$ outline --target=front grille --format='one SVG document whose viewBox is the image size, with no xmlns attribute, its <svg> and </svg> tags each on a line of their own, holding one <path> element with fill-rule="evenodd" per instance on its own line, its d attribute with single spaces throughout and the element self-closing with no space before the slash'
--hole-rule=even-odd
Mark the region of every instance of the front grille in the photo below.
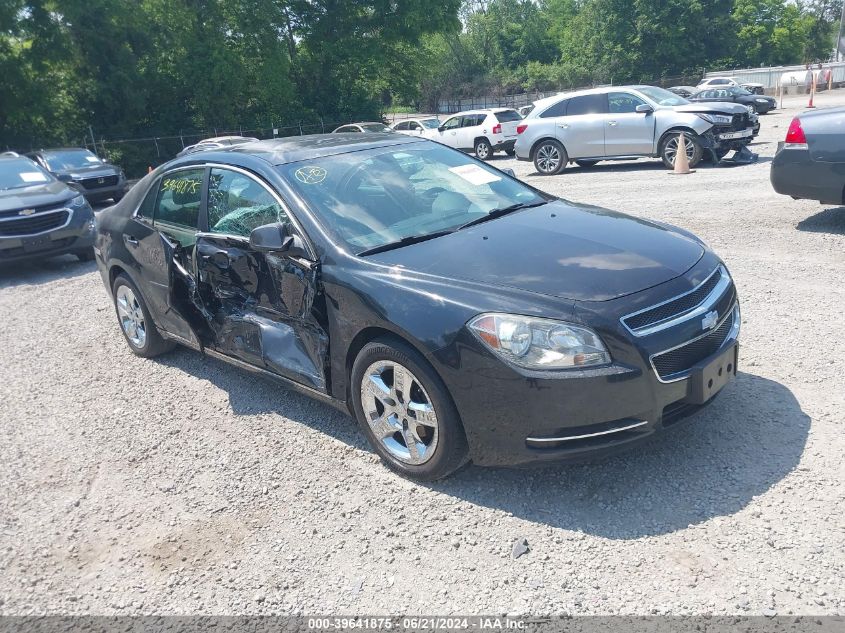
<svg viewBox="0 0 845 633">
<path fill-rule="evenodd" d="M 52 212 L 29 216 L 22 216 L 0 221 L 0 237 L 19 236 L 33 235 L 59 228 L 67 223 L 69 216 L 69 212 L 64 209 Z"/>
<path fill-rule="evenodd" d="M 722 278 L 722 271 L 721 266 L 702 284 L 691 292 L 663 304 L 631 316 L 623 318 L 623 322 L 630 330 L 635 331 L 650 327 L 659 323 L 682 315 L 700 305 L 713 290 Z"/>
<path fill-rule="evenodd" d="M 718 328 L 703 337 L 688 343 L 676 349 L 656 355 L 652 358 L 653 367 L 661 379 L 669 379 L 688 371 L 695 365 L 717 352 L 729 335 L 733 327 L 736 316 L 735 309 L 722 323 Z"/>
<path fill-rule="evenodd" d="M 118 180 L 118 176 L 116 175 L 111 176 L 88 178 L 79 181 L 81 185 L 87 189 L 94 189 L 113 186 L 117 184 Z"/>
<path fill-rule="evenodd" d="M 61 210 L 63 204 L 69 204 L 70 200 L 67 201 L 31 207 L 26 207 L 26 209 L 31 210 L 35 215 L 46 211 L 55 210 Z M 16 218 L 19 216 L 21 209 L 13 209 L 15 210 L 4 211 L 0 211 L 0 220 L 7 218 Z"/>
<path fill-rule="evenodd" d="M 748 118 L 748 112 L 743 114 L 737 114 L 733 115 L 732 128 L 735 131 L 740 131 L 744 130 L 749 127 Z"/>
</svg>

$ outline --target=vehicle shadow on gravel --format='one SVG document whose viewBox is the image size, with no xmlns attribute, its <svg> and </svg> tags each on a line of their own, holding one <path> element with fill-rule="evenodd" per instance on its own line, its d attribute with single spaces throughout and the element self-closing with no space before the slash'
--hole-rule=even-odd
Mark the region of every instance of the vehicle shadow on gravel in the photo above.
<svg viewBox="0 0 845 633">
<path fill-rule="evenodd" d="M 670 533 L 713 518 L 732 515 L 782 480 L 798 465 L 809 433 L 810 421 L 789 389 L 776 382 L 747 373 L 742 373 L 713 404 L 680 426 L 629 452 L 613 458 L 588 463 L 516 470 L 469 468 L 431 488 L 475 504 L 502 510 L 529 521 L 614 539 L 628 539 Z"/>
<path fill-rule="evenodd" d="M 0 263 L 0 289 L 22 285 L 36 285 L 48 283 L 61 279 L 66 279 L 96 272 L 96 265 L 92 262 L 80 262 L 75 256 L 66 255 L 58 257 L 39 260 L 5 263 Z"/>
<path fill-rule="evenodd" d="M 836 207 L 826 209 L 799 222 L 796 226 L 798 230 L 806 232 L 825 233 L 845 235 L 845 207 Z"/>
</svg>

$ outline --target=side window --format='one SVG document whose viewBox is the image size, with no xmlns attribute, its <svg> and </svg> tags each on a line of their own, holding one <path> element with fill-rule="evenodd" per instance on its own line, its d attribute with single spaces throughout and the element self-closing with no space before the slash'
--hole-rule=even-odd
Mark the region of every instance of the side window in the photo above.
<svg viewBox="0 0 845 633">
<path fill-rule="evenodd" d="M 478 115 L 471 114 L 463 116 L 463 119 L 461 127 L 467 128 L 470 127 L 474 127 L 480 124 L 478 120 Z"/>
<path fill-rule="evenodd" d="M 181 229 L 197 231 L 203 179 L 205 170 L 201 168 L 176 171 L 163 175 L 156 202 L 154 220 L 154 225 L 164 224 Z"/>
<path fill-rule="evenodd" d="M 546 109 L 545 111 L 540 114 L 540 118 L 548 118 L 566 116 L 567 112 L 567 108 L 569 100 L 568 99 L 564 99 Z"/>
<path fill-rule="evenodd" d="M 462 117 L 455 116 L 449 119 L 443 124 L 444 129 L 455 129 L 461 127 L 461 121 Z"/>
<path fill-rule="evenodd" d="M 334 131 L 337 133 L 344 133 L 357 132 L 357 130 L 352 128 L 352 126 L 343 126 Z"/>
<path fill-rule="evenodd" d="M 567 112 L 567 116 L 572 116 L 594 114 L 605 113 L 607 110 L 607 100 L 605 94 L 594 94 L 574 97 L 570 99 Z"/>
<path fill-rule="evenodd" d="M 141 218 L 145 218 L 152 223 L 158 193 L 161 180 L 156 180 L 150 188 L 138 209 L 136 215 Z"/>
<path fill-rule="evenodd" d="M 407 124 L 407 129 L 414 131 L 415 131 L 422 128 L 421 127 L 416 121 L 412 121 Z"/>
<path fill-rule="evenodd" d="M 210 173 L 208 203 L 208 223 L 210 232 L 248 237 L 253 229 L 268 224 L 289 221 L 286 213 L 265 187 L 254 179 L 238 172 L 213 168 Z"/>
<path fill-rule="evenodd" d="M 406 120 L 396 125 L 394 129 L 397 131 L 404 131 L 409 129 L 409 124 Z"/>
<path fill-rule="evenodd" d="M 637 97 L 628 93 L 611 93 L 608 95 L 609 113 L 635 113 L 638 105 L 646 105 L 644 101 Z"/>
</svg>

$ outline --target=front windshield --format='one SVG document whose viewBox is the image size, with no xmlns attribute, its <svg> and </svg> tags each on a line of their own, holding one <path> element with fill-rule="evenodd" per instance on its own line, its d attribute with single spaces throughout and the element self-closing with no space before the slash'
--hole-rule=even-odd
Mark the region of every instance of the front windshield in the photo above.
<svg viewBox="0 0 845 633">
<path fill-rule="evenodd" d="M 430 129 L 434 129 L 439 127 L 440 123 L 439 119 L 433 118 L 429 119 L 424 119 L 418 120 L 425 128 Z"/>
<path fill-rule="evenodd" d="M 42 156 L 52 171 L 59 171 L 84 168 L 94 166 L 101 165 L 103 161 L 90 151 L 82 149 L 74 149 L 70 150 L 52 151 L 44 152 Z"/>
<path fill-rule="evenodd" d="M 518 181 L 457 151 L 435 143 L 425 142 L 359 151 L 279 166 L 284 177 L 309 205 L 325 227 L 347 245 L 352 252 L 359 253 L 404 239 L 452 230 L 486 215 L 493 210 L 520 204 L 540 204 L 546 199 Z"/>
<path fill-rule="evenodd" d="M 677 106 L 689 104 L 690 102 L 684 98 L 668 90 L 662 88 L 651 86 L 640 86 L 635 89 L 658 105 L 665 106 Z"/>
<path fill-rule="evenodd" d="M 24 158 L 10 160 L 4 159 L 0 160 L 0 190 L 7 190 L 20 188 L 47 183 L 53 180 L 52 176 L 42 169 L 31 160 Z"/>
</svg>

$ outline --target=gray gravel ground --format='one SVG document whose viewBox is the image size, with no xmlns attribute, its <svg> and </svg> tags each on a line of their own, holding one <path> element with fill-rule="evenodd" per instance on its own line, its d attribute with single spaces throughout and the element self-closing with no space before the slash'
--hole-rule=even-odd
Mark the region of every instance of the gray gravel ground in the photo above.
<svg viewBox="0 0 845 633">
<path fill-rule="evenodd" d="M 565 197 L 674 223 L 698 233 L 728 261 L 743 298 L 741 376 L 694 422 L 631 454 L 585 465 L 518 470 L 468 468 L 446 482 L 423 487 L 392 475 L 370 452 L 350 417 L 185 349 L 151 362 L 133 356 L 120 336 L 108 296 L 93 265 L 62 259 L 0 270 L 0 442 L 0 613 L 430 613 L 841 614 L 845 611 L 845 524 L 843 520 L 845 370 L 845 210 L 776 196 L 768 181 L 769 160 L 804 98 L 791 98 L 785 111 L 763 117 L 759 164 L 728 169 L 704 167 L 689 177 L 669 177 L 657 161 L 600 165 L 546 179 L 534 174 L 532 165 L 499 159 L 531 183 Z M 845 102 L 842 92 L 817 96 L 821 107 Z M 514 561 L 511 547 L 526 538 L 530 550 Z"/>
</svg>

